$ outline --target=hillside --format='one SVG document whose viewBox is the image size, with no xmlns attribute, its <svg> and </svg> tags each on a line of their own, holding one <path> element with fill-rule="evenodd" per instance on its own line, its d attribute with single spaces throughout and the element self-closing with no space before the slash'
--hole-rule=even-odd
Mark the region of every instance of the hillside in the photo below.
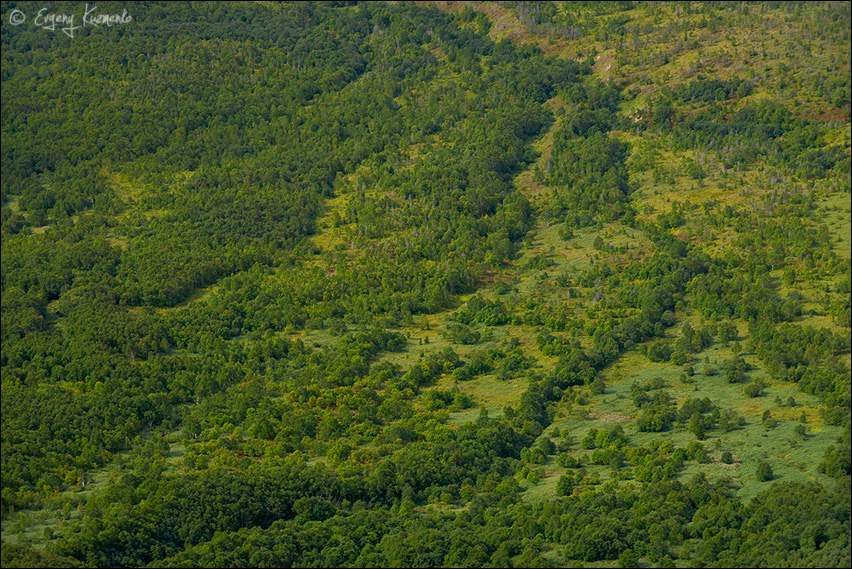
<svg viewBox="0 0 852 569">
<path fill-rule="evenodd" d="M 436 2 L 408 3 L 103 3 L 95 13 L 131 15 L 112 26 L 87 24 L 81 8 L 59 3 L 2 2 L 2 566 L 384 566 L 850 566 L 852 211 L 850 200 L 850 3 L 698 2 Z M 75 24 L 49 27 L 47 15 L 73 14 Z"/>
</svg>

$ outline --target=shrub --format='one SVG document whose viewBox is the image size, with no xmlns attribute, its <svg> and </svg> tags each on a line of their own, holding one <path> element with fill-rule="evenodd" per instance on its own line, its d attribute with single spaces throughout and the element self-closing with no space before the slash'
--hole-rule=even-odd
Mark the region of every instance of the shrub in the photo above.
<svg viewBox="0 0 852 569">
<path fill-rule="evenodd" d="M 756 476 L 757 480 L 763 482 L 772 480 L 774 476 L 771 467 L 768 463 L 762 461 L 758 463 L 756 471 Z"/>
<path fill-rule="evenodd" d="M 752 398 L 760 396 L 763 392 L 763 385 L 759 382 L 753 382 L 744 386 L 743 389 L 744 394 Z"/>
</svg>

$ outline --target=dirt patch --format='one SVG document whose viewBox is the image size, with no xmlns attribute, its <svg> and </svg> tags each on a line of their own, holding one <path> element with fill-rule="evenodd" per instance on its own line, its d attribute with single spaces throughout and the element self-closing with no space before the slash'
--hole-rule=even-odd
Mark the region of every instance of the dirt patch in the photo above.
<svg viewBox="0 0 852 569">
<path fill-rule="evenodd" d="M 612 71 L 615 63 L 615 54 L 613 49 L 595 57 L 595 62 L 593 66 L 594 72 L 602 79 L 606 81 L 610 80 L 614 74 Z"/>
</svg>

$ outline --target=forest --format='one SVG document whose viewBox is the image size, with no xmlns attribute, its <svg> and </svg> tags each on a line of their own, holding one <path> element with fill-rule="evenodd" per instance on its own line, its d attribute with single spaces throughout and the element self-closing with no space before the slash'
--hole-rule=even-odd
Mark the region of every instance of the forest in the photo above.
<svg viewBox="0 0 852 569">
<path fill-rule="evenodd" d="M 2 436 L 2 567 L 848 567 L 852 561 L 852 109 L 849 2 L 103 2 L 94 14 L 130 16 L 109 25 L 87 22 L 82 4 L 0 2 L 2 57 L 2 188 Z M 73 32 L 44 22 L 74 17 Z"/>
</svg>

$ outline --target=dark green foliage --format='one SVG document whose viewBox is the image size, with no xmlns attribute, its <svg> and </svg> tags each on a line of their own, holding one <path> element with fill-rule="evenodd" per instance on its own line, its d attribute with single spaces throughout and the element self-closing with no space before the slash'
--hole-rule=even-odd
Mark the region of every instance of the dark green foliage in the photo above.
<svg viewBox="0 0 852 569">
<path fill-rule="evenodd" d="M 704 426 L 703 422 L 699 415 L 695 414 L 690 420 L 689 425 L 689 429 L 695 436 L 699 440 L 704 440 L 706 437 L 706 430 Z"/>
<path fill-rule="evenodd" d="M 745 372 L 750 368 L 742 357 L 738 356 L 726 361 L 724 365 L 724 372 L 726 380 L 730 383 L 741 383 L 745 381 Z"/>
<path fill-rule="evenodd" d="M 722 411 L 719 422 L 719 428 L 724 432 L 726 432 L 737 429 L 745 424 L 745 419 L 734 411 L 728 409 L 723 411 Z"/>
<path fill-rule="evenodd" d="M 248 433 L 291 450 L 304 448 L 305 437 L 344 433 L 352 419 L 323 416 L 301 406 L 323 397 L 318 390 L 349 386 L 366 375 L 377 351 L 395 351 L 405 344 L 401 337 L 361 338 L 346 335 L 347 327 L 386 326 L 449 305 L 454 294 L 473 290 L 487 263 L 510 259 L 531 224 L 531 206 L 506 180 L 524 156 L 525 141 L 547 123 L 541 104 L 558 84 L 570 83 L 584 67 L 501 45 L 458 27 L 448 15 L 422 9 L 287 5 L 273 18 L 283 23 L 273 31 L 265 7 L 210 6 L 140 7 L 132 15 L 140 33 L 85 37 L 84 41 L 56 45 L 56 37 L 26 26 L 4 37 L 4 70 L 27 69 L 46 53 L 66 71 L 45 77 L 9 72 L 3 80 L 4 121 L 3 196 L 17 195 L 26 222 L 50 223 L 42 233 L 12 231 L 3 237 L 3 329 L 4 437 L 32 457 L 4 452 L 4 513 L 63 487 L 64 473 L 103 465 L 113 453 L 129 448 L 135 435 L 165 421 L 173 428 L 185 417 L 184 433 L 191 441 L 206 429 L 245 422 Z M 357 181 L 348 222 L 358 224 L 351 240 L 363 268 L 352 272 L 347 259 L 327 257 L 325 270 L 313 265 L 303 238 L 315 232 L 315 219 L 341 179 L 365 162 L 373 165 Z M 407 86 L 427 84 L 441 67 L 423 43 L 439 42 L 477 99 L 467 101 L 459 84 L 430 86 L 425 114 L 412 98 L 403 111 L 393 97 L 410 97 Z M 269 373 L 296 400 L 251 414 L 260 399 L 229 391 L 239 384 Z M 343 339 L 333 354 L 304 350 L 273 334 L 320 326 Z M 408 170 L 395 149 L 435 134 L 448 144 L 433 159 Z M 382 399 L 359 407 L 370 434 L 400 415 L 380 411 Z M 446 362 L 438 370 L 427 362 L 399 375 L 415 389 L 436 381 Z M 487 363 L 506 379 L 529 366 L 522 354 L 507 353 Z M 215 281 L 218 292 L 170 313 L 125 308 L 129 306 L 172 306 Z M 472 313 L 489 325 L 505 324 L 510 315 L 496 303 L 489 314 Z M 400 188 L 396 198 L 377 201 L 362 192 L 377 185 Z M 138 58 L 110 54 L 96 70 L 87 50 L 143 54 Z M 160 41 L 169 25 L 184 26 L 174 46 Z M 483 57 L 492 58 L 490 75 L 470 64 Z M 459 341 L 477 341 L 475 330 L 458 329 Z M 454 397 L 451 407 L 466 408 L 471 401 Z M 52 116 L 63 105 L 64 121 Z M 180 406 L 200 402 L 191 413 Z M 395 210 L 394 221 L 379 212 Z M 281 429 L 280 417 L 294 420 Z"/>
<path fill-rule="evenodd" d="M 670 429 L 674 421 L 675 413 L 670 406 L 662 404 L 656 404 L 645 410 L 637 420 L 636 424 L 640 431 L 655 432 L 664 431 Z"/>
<path fill-rule="evenodd" d="M 557 456 L 557 463 L 561 466 L 565 468 L 578 468 L 581 466 L 581 462 L 579 458 L 568 454 L 563 452 Z"/>
<path fill-rule="evenodd" d="M 663 340 L 658 340 L 649 347 L 647 353 L 648 358 L 653 362 L 668 361 L 673 354 L 673 350 L 670 344 Z"/>
<path fill-rule="evenodd" d="M 674 565 L 715 566 L 849 566 L 849 553 L 849 267 L 830 231 L 839 221 L 827 202 L 848 191 L 849 156 L 843 141 L 847 59 L 807 75 L 826 79 L 803 99 L 773 96 L 790 77 L 781 56 L 746 80 L 739 64 L 725 71 L 725 54 L 701 54 L 694 65 L 720 64 L 720 80 L 684 68 L 671 89 L 642 74 L 621 77 L 618 65 L 660 64 L 739 21 L 818 19 L 802 41 L 822 41 L 821 29 L 848 28 L 848 6 L 766 4 L 502 3 L 534 32 L 594 42 L 595 47 L 565 58 L 546 57 L 531 42 L 491 41 L 483 7 L 336 2 L 129 4 L 132 25 L 82 29 L 78 37 L 10 23 L 13 9 L 36 14 L 34 3 L 3 3 L 2 288 L 2 510 L 5 536 L 16 531 L 21 544 L 3 543 L 3 566 L 427 566 Z M 721 451 L 725 434 L 746 424 L 725 402 L 682 392 L 737 384 L 759 396 L 763 371 L 747 376 L 753 356 L 775 385 L 784 380 L 822 401 L 821 423 L 845 427 L 817 470 L 838 480 L 836 489 L 775 481 L 746 504 L 729 481 L 682 476 L 690 461 L 714 473 L 708 435 Z M 639 352 L 663 370 L 629 389 L 636 416 L 612 421 L 590 413 L 629 402 L 611 365 Z M 667 211 L 633 211 L 633 200 L 670 199 L 656 183 L 711 185 L 712 193 L 684 190 Z M 532 141 L 553 124 L 552 151 L 538 163 Z M 823 444 L 819 429 L 797 425 L 793 445 Z M 32 548 L 25 525 L 60 512 Z M 722 380 L 704 353 L 718 341 Z M 768 413 L 766 438 L 789 432 Z M 647 41 L 663 33 L 665 49 L 649 57 Z M 676 156 L 671 170 L 661 164 L 663 148 Z M 542 249 L 556 234 L 571 244 Z M 635 118 L 619 111 L 636 99 Z M 570 471 L 548 482 L 553 466 Z M 607 60 L 590 65 L 601 46 Z M 820 328 L 800 325 L 814 315 Z"/>
<path fill-rule="evenodd" d="M 845 429 L 839 446 L 831 445 L 825 449 L 824 462 L 820 464 L 820 470 L 826 474 L 833 477 L 838 478 L 852 474 L 852 454 L 849 443 L 850 439 L 850 428 L 848 424 Z"/>
<path fill-rule="evenodd" d="M 605 219 L 617 219 L 629 211 L 625 204 L 629 191 L 623 165 L 629 149 L 626 144 L 608 136 L 599 130 L 598 125 L 585 132 L 588 136 L 575 135 L 569 130 L 561 130 L 554 144 L 554 163 L 548 178 L 550 183 L 564 189 L 559 191 L 552 207 L 561 206 L 551 214 L 555 217 L 563 217 L 570 207 L 575 209 L 580 213 L 574 213 L 574 224 L 581 227 L 590 224 L 596 214 L 601 213 Z"/>
<path fill-rule="evenodd" d="M 462 324 L 470 325 L 475 322 L 491 326 L 500 326 L 512 322 L 513 318 L 511 314 L 504 303 L 499 300 L 493 301 L 487 299 L 483 299 L 480 295 L 474 295 L 465 305 L 464 309 L 454 314 L 454 319 Z"/>
<path fill-rule="evenodd" d="M 764 390 L 764 386 L 761 382 L 757 381 L 753 381 L 743 387 L 743 393 L 749 397 L 753 397 L 752 398 L 760 396 Z"/>
<path fill-rule="evenodd" d="M 447 326 L 446 336 L 452 343 L 461 344 L 474 344 L 479 343 L 482 336 L 480 332 L 475 330 L 470 327 L 463 324 L 452 323 Z"/>
<path fill-rule="evenodd" d="M 76 559 L 58 555 L 38 549 L 26 544 L 3 543 L 2 552 L 2 563 L 3 567 L 24 569 L 27 568 L 35 569 L 46 568 L 81 568 L 86 567 L 86 564 Z"/>
<path fill-rule="evenodd" d="M 619 556 L 619 568 L 636 568 L 640 567 L 639 562 L 639 557 L 633 550 L 629 549 L 625 549 Z"/>
<path fill-rule="evenodd" d="M 772 469 L 768 463 L 761 461 L 758 465 L 756 469 L 755 476 L 758 481 L 763 482 L 772 480 L 774 476 Z"/>
<path fill-rule="evenodd" d="M 684 84 L 677 90 L 676 95 L 680 100 L 686 102 L 695 101 L 707 103 L 715 101 L 724 101 L 733 97 L 743 98 L 751 94 L 753 87 L 749 82 L 741 79 L 723 80 L 704 79 L 700 77 L 690 83 Z"/>
<path fill-rule="evenodd" d="M 579 107 L 555 135 L 553 152 L 547 167 L 547 173 L 542 176 L 547 183 L 555 187 L 548 214 L 554 219 L 564 219 L 566 224 L 564 238 L 569 238 L 572 226 L 582 227 L 591 224 L 599 215 L 606 220 L 632 217 L 632 211 L 627 203 L 627 198 L 630 192 L 624 166 L 629 149 L 627 144 L 607 134 L 616 121 L 616 113 L 619 97 L 618 91 L 611 85 L 602 84 L 596 80 L 591 80 L 583 85 L 573 85 L 562 96 Z"/>
</svg>

